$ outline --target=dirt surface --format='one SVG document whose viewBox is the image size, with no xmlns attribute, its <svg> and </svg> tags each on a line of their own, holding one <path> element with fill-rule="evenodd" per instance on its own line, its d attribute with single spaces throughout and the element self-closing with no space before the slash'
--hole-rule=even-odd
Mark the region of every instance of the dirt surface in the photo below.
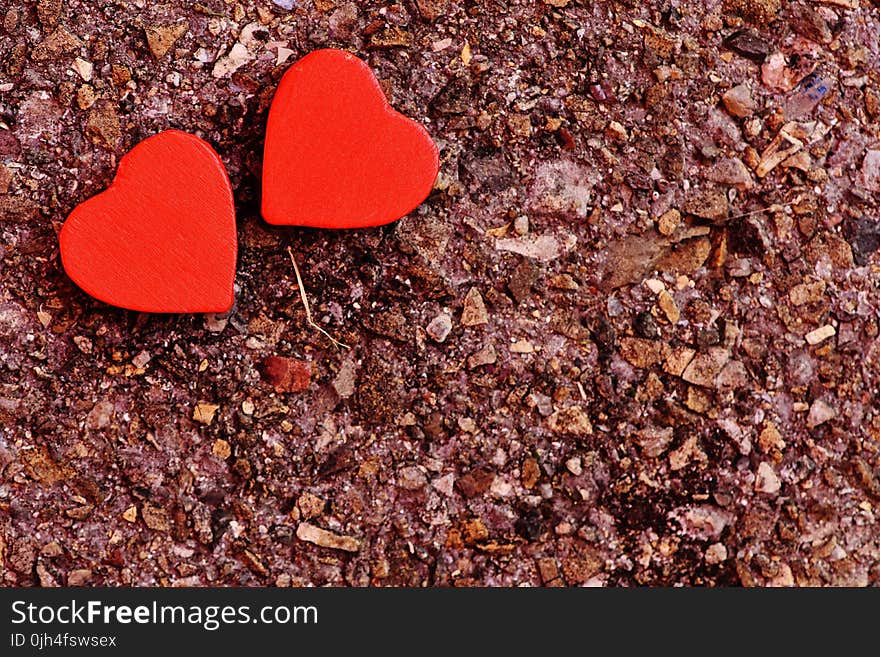
<svg viewBox="0 0 880 657">
<path fill-rule="evenodd" d="M 876 585 L 880 579 L 880 343 L 877 336 L 880 307 L 880 8 L 870 0 L 653 2 L 419 0 L 397 4 L 311 0 L 168 2 L 0 1 L 0 572 L 6 585 L 732 585 Z M 236 195 L 240 245 L 236 307 L 226 316 L 155 316 L 112 309 L 86 296 L 62 273 L 56 235 L 71 208 L 109 185 L 120 156 L 143 138 L 169 127 L 195 132 L 215 146 L 227 165 Z M 441 147 L 441 175 L 429 200 L 409 217 L 381 229 L 343 232 L 270 228 L 259 219 L 260 162 L 266 113 L 279 78 L 295 58 L 327 45 L 351 50 L 370 63 L 395 107 L 424 124 Z M 352 349 L 340 350 L 307 325 L 286 247 L 296 253 L 318 322 Z"/>
</svg>

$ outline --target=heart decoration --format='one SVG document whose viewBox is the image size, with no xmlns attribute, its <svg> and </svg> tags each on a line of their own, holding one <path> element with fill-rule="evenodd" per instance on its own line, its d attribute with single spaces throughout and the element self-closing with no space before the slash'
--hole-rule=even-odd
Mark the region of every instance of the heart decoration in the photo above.
<svg viewBox="0 0 880 657">
<path fill-rule="evenodd" d="M 314 51 L 297 62 L 286 72 L 275 95 L 268 118 L 263 165 L 262 215 L 270 224 L 342 229 L 377 226 L 400 219 L 418 206 L 431 192 L 439 170 L 439 151 L 424 127 L 391 108 L 375 76 L 365 62 L 350 53 L 332 49 Z"/>
<path fill-rule="evenodd" d="M 76 207 L 63 226 L 60 236 L 60 247 L 63 266 L 72 280 L 90 295 L 112 305 L 143 312 L 172 313 L 224 312 L 233 305 L 237 244 L 234 204 L 231 185 L 223 163 L 211 146 L 197 137 L 177 130 L 168 130 L 144 140 L 121 159 L 116 177 L 108 189 Z"/>
<path fill-rule="evenodd" d="M 222 161 L 210 145 L 195 136 L 170 129 L 141 142 L 122 159 L 115 179 L 108 189 L 74 208 L 59 234 L 62 263 L 70 278 L 90 295 L 112 305 L 143 312 L 180 313 L 223 312 L 232 307 L 237 246 L 234 206 L 230 182 Z M 262 215 L 271 224 L 343 229 L 376 226 L 398 220 L 418 206 L 429 195 L 439 171 L 439 152 L 425 128 L 392 109 L 371 69 L 360 59 L 343 51 L 328 49 L 314 52 L 294 64 L 279 84 L 269 115 L 264 155 Z"/>
</svg>

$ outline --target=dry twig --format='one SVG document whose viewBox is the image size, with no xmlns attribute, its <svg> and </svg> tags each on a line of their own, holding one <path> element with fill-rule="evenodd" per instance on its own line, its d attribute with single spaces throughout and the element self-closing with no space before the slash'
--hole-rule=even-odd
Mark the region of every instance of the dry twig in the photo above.
<svg viewBox="0 0 880 657">
<path fill-rule="evenodd" d="M 312 316 L 310 306 L 300 272 L 291 247 L 287 248 L 295 273 L 300 294 L 304 307 L 308 324 L 325 336 L 338 348 L 351 349 L 348 345 L 342 343 L 335 339 L 324 329 L 315 322 Z"/>
</svg>

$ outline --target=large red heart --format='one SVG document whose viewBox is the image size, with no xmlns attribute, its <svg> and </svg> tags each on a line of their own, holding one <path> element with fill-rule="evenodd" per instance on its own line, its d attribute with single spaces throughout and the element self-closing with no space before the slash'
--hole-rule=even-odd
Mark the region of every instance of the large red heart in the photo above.
<svg viewBox="0 0 880 657">
<path fill-rule="evenodd" d="M 343 51 L 327 49 L 313 52 L 293 65 L 284 76 L 274 97 L 267 123 L 263 169 L 262 214 L 268 223 L 342 229 L 382 225 L 401 218 L 417 207 L 430 193 L 439 169 L 438 149 L 424 128 L 391 108 L 375 76 L 363 60 Z"/>
<path fill-rule="evenodd" d="M 60 235 L 61 256 L 64 267 L 71 279 L 90 295 L 109 304 L 143 312 L 186 313 L 227 311 L 233 303 L 237 244 L 234 206 L 231 186 L 223 163 L 210 145 L 195 136 L 170 129 L 144 140 L 121 159 L 116 177 L 108 189 L 77 206 L 65 222 Z"/>
</svg>

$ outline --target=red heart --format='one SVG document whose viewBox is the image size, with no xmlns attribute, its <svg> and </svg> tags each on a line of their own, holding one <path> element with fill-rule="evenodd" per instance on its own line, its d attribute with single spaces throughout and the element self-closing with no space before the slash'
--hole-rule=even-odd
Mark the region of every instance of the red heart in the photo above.
<svg viewBox="0 0 880 657">
<path fill-rule="evenodd" d="M 233 303 L 237 244 L 234 206 L 231 186 L 223 163 L 210 145 L 195 136 L 170 129 L 144 140 L 121 159 L 116 177 L 108 189 L 76 207 L 63 226 L 60 237 L 62 263 L 70 278 L 90 295 L 109 304 L 143 312 L 193 313 L 227 311 Z"/>
<path fill-rule="evenodd" d="M 343 51 L 326 49 L 313 52 L 293 65 L 284 76 L 274 97 L 267 124 L 263 169 L 262 215 L 269 223 L 327 228 L 354 228 L 382 225 L 401 218 L 417 207 L 430 193 L 439 169 L 438 149 L 424 128 L 391 108 L 375 76 L 363 60 Z"/>
</svg>

